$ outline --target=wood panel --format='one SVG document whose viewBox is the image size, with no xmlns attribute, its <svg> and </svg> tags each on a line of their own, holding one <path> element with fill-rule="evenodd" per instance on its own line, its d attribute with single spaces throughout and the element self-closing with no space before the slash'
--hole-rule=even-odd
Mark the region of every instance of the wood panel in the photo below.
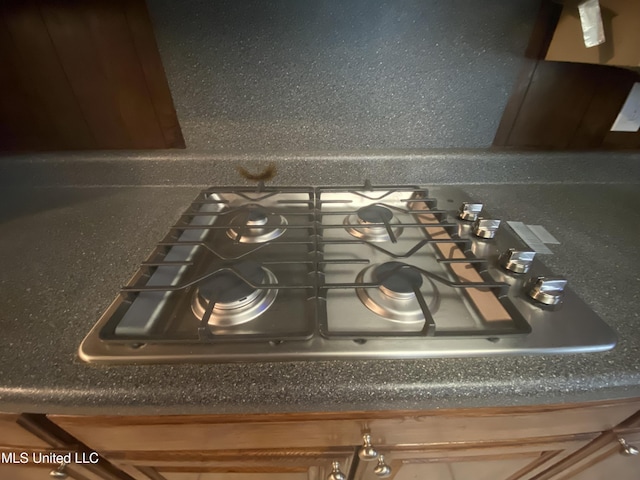
<svg viewBox="0 0 640 480">
<path fill-rule="evenodd" d="M 153 101 L 153 106 L 167 147 L 178 148 L 184 148 L 185 144 L 181 130 L 176 117 L 176 113 L 172 103 L 170 90 L 162 63 L 149 13 L 144 1 L 125 1 L 124 10 L 143 73 L 145 78 L 147 87 Z"/>
<path fill-rule="evenodd" d="M 500 409 L 475 409 L 417 412 L 349 413 L 322 418 L 322 416 L 251 415 L 240 417 L 210 416 L 158 417 L 84 417 L 51 415 L 51 420 L 92 448 L 102 451 L 160 451 L 268 448 L 353 446 L 360 444 L 363 430 L 370 430 L 374 443 L 383 445 L 448 443 L 452 442 L 505 441 L 587 433 L 608 430 L 639 410 L 639 404 L 633 401 L 613 404 L 585 405 L 568 405 L 552 407 Z"/>
<path fill-rule="evenodd" d="M 379 449 L 384 455 L 386 463 L 392 467 L 394 480 L 402 480 L 412 478 L 425 478 L 441 480 L 466 480 L 470 478 L 492 480 L 527 480 L 543 468 L 555 462 L 561 457 L 569 454 L 587 443 L 593 436 L 583 436 L 547 441 L 508 445 L 458 445 L 436 448 L 429 447 L 421 449 L 399 448 Z M 354 480 L 365 480 L 375 478 L 373 471 L 374 463 L 361 463 Z"/>
<path fill-rule="evenodd" d="M 354 457 L 354 448 L 300 449 L 292 448 L 287 450 L 249 450 L 214 452 L 195 451 L 171 452 L 128 452 L 121 454 L 106 452 L 110 460 L 119 467 L 135 468 L 152 479 L 189 478 L 216 478 L 227 479 L 244 478 L 257 480 L 281 474 L 288 478 L 318 479 L 325 478 L 330 471 L 332 461 L 338 461 L 345 473 L 349 471 Z"/>
<path fill-rule="evenodd" d="M 19 418 L 19 415 L 11 414 L 0 414 L 0 447 L 29 447 L 44 448 L 49 447 L 49 444 L 37 436 L 21 427 L 17 422 Z"/>
<path fill-rule="evenodd" d="M 638 456 L 627 456 L 623 454 L 618 438 L 624 438 L 629 444 L 640 448 L 640 431 L 623 433 L 607 432 L 593 442 L 565 460 L 555 465 L 536 476 L 531 480 L 567 480 L 571 479 L 582 480 L 605 480 L 610 478 L 618 480 L 637 480 L 640 469 Z"/>
<path fill-rule="evenodd" d="M 635 81 L 640 81 L 640 73 L 620 68 L 598 65 L 545 61 L 545 56 L 561 10 L 560 6 L 548 0 L 544 0 L 527 51 L 525 61 L 504 112 L 493 143 L 494 147 L 519 147 L 553 149 L 634 149 L 640 147 L 640 132 L 613 132 L 609 131 Z"/>
<path fill-rule="evenodd" d="M 535 476 L 530 480 L 558 480 L 562 478 L 571 478 L 575 473 L 580 479 L 615 478 L 628 478 L 621 474 L 640 471 L 638 466 L 634 467 L 634 463 L 629 461 L 629 457 L 622 456 L 622 448 L 617 439 L 624 438 L 629 444 L 640 448 L 640 411 L 624 421 L 614 429 L 603 433 L 586 446 Z M 604 472 L 610 471 L 623 476 L 602 476 Z M 632 458 L 637 466 L 638 460 L 637 456 Z"/>
<path fill-rule="evenodd" d="M 3 21 L 14 50 L 11 54 L 12 63 L 7 66 L 17 72 L 30 100 L 31 109 L 38 117 L 40 129 L 45 134 L 44 141 L 58 145 L 61 150 L 74 147 L 87 149 L 95 147 L 95 142 L 80 109 L 47 30 L 38 5 L 35 1 L 22 2 L 10 0 L 2 5 Z M 2 123 L 12 122 L 10 118 L 3 119 Z M 2 92 L 3 95 L 12 95 L 12 92 Z"/>
<path fill-rule="evenodd" d="M 554 31 L 563 8 L 558 3 L 548 0 L 541 0 L 540 7 L 525 54 L 523 61 L 514 89 L 511 94 L 504 111 L 494 140 L 494 146 L 507 146 L 511 130 L 519 114 L 522 103 L 526 95 L 539 60 L 544 57 L 552 39 Z"/>
<path fill-rule="evenodd" d="M 121 148 L 184 148 L 184 143 L 157 47 L 152 26 L 144 0 L 88 0 L 81 2 L 66 0 L 8 0 L 0 4 L 0 150 L 116 149 Z"/>
</svg>

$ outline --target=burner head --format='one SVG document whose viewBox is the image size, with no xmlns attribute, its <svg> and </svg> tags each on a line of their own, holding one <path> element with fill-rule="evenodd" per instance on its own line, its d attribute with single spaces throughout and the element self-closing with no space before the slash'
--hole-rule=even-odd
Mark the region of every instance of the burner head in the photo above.
<svg viewBox="0 0 640 480">
<path fill-rule="evenodd" d="M 232 218 L 227 233 L 228 237 L 241 243 L 264 243 L 275 239 L 281 236 L 286 230 L 288 223 L 284 217 L 278 214 L 270 212 L 262 208 L 258 205 L 249 205 Z"/>
<path fill-rule="evenodd" d="M 197 288 L 192 301 L 192 310 L 196 317 L 202 320 L 209 305 L 212 300 L 216 302 L 207 323 L 220 327 L 227 327 L 245 323 L 258 317 L 272 305 L 277 295 L 277 288 L 255 288 L 249 285 L 232 271 L 221 271 L 202 281 Z M 233 269 L 248 281 L 255 285 L 268 284 L 275 285 L 278 281 L 272 272 L 256 263 L 247 261 L 233 265 Z"/>
<path fill-rule="evenodd" d="M 249 285 L 232 272 L 228 271 L 223 271 L 215 274 L 203 281 L 199 287 L 199 294 L 208 302 L 213 299 L 220 304 L 230 304 L 234 302 L 239 302 L 254 293 L 256 289 Z M 236 271 L 250 282 L 257 285 L 263 283 L 266 275 L 264 270 L 258 263 L 252 262 L 242 262 L 233 267 Z"/>
<path fill-rule="evenodd" d="M 414 294 L 414 289 L 422 287 L 423 281 L 422 274 L 413 268 L 402 268 L 404 263 L 392 261 L 380 265 L 375 268 L 372 273 L 372 279 L 376 282 L 380 282 L 382 290 L 387 293 L 403 295 Z"/>
<path fill-rule="evenodd" d="M 393 261 L 378 265 L 369 266 L 359 273 L 356 279 L 356 283 L 368 285 L 373 284 L 380 284 L 376 286 L 356 288 L 356 294 L 362 303 L 372 312 L 388 320 L 406 324 L 424 322 L 425 317 L 419 301 L 415 294 L 414 287 L 419 288 L 421 296 L 432 316 L 438 310 L 440 302 L 440 295 L 438 289 L 432 280 L 427 277 L 425 286 L 423 283 L 423 277 L 419 271 L 409 266 L 402 267 L 407 264 Z"/>
<path fill-rule="evenodd" d="M 350 235 L 368 242 L 380 242 L 395 241 L 402 234 L 403 230 L 394 214 L 392 210 L 381 205 L 368 205 L 359 209 L 354 213 L 349 215 L 344 219 L 343 224 Z M 388 226 L 395 238 L 390 237 Z"/>
<path fill-rule="evenodd" d="M 257 208 L 250 208 L 247 213 L 246 222 L 247 225 L 265 225 L 268 220 L 267 213 Z"/>
<path fill-rule="evenodd" d="M 359 223 L 390 223 L 393 217 L 393 212 L 389 209 L 385 207 L 377 205 L 371 205 L 360 208 L 357 212 L 357 215 Z"/>
</svg>

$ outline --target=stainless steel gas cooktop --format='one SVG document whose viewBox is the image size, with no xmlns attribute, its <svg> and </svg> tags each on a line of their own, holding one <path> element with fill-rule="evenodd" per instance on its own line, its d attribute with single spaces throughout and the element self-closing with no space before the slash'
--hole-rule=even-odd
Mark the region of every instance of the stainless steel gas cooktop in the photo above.
<svg viewBox="0 0 640 480">
<path fill-rule="evenodd" d="M 203 190 L 163 239 L 83 341 L 78 356 L 87 362 L 126 363 L 257 361 L 348 358 L 408 358 L 592 352 L 614 348 L 615 334 L 567 285 L 567 280 L 550 272 L 510 228 L 454 187 L 372 186 L 367 183 L 363 186 L 332 188 L 221 187 Z"/>
</svg>

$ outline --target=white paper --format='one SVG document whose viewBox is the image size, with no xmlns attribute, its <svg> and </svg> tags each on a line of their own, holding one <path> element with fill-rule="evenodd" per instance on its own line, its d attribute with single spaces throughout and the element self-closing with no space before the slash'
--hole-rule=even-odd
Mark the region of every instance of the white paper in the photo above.
<svg viewBox="0 0 640 480">
<path fill-rule="evenodd" d="M 611 131 L 636 132 L 640 129 L 640 82 L 636 82 L 633 86 L 621 110 L 611 128 Z"/>
<path fill-rule="evenodd" d="M 604 29 L 600 9 L 599 0 L 585 0 L 579 4 L 578 9 L 582 27 L 584 44 L 588 48 L 594 47 L 604 43 L 605 39 Z"/>
</svg>

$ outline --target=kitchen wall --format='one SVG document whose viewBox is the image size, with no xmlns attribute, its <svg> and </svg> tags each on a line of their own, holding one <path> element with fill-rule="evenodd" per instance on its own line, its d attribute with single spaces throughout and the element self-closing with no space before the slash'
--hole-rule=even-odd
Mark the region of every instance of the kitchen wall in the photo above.
<svg viewBox="0 0 640 480">
<path fill-rule="evenodd" d="M 188 148 L 221 151 L 277 151 L 459 147 L 484 148 L 491 145 L 508 96 L 514 86 L 538 8 L 538 0 L 314 0 L 148 0 L 156 36 Z"/>
</svg>

